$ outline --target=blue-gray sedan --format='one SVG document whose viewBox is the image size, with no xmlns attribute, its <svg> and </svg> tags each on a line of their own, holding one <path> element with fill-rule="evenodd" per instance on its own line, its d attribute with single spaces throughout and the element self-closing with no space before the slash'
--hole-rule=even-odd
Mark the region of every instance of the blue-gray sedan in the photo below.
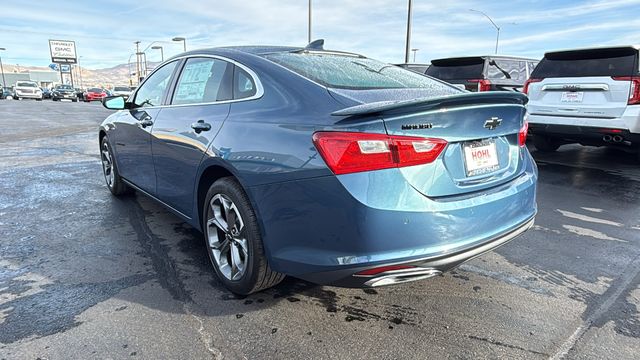
<svg viewBox="0 0 640 360">
<path fill-rule="evenodd" d="M 286 274 L 321 284 L 355 287 L 376 287 L 432 277 L 511 240 L 531 227 L 536 213 L 536 167 L 526 147 L 526 96 L 516 92 L 467 93 L 441 81 L 352 53 L 327 51 L 317 42 L 305 47 L 230 47 L 187 52 L 159 64 L 129 98 L 111 97 L 102 101 L 107 108 L 119 110 L 102 122 L 98 135 L 106 184 L 114 195 L 122 195 L 134 189 L 157 200 L 203 233 L 213 267 L 223 284 L 234 293 L 249 294 L 278 284 Z"/>
</svg>

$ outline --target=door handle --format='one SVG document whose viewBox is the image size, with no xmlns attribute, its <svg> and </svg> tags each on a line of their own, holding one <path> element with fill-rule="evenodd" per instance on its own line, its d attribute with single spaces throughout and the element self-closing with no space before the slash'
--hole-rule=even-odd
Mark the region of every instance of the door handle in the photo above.
<svg viewBox="0 0 640 360">
<path fill-rule="evenodd" d="M 198 134 L 203 131 L 208 131 L 211 129 L 211 125 L 209 123 L 205 123 L 204 120 L 199 120 L 196 122 L 191 124 L 191 128 L 194 129 L 197 134 Z"/>
<path fill-rule="evenodd" d="M 152 126 L 154 122 L 150 116 L 148 116 L 139 121 L 139 125 L 143 128 L 145 128 L 148 126 Z"/>
</svg>

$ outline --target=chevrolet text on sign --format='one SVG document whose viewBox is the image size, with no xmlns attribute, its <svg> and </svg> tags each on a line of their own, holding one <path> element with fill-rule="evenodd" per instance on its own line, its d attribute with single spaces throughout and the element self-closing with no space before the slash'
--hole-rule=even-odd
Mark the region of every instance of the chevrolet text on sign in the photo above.
<svg viewBox="0 0 640 360">
<path fill-rule="evenodd" d="M 53 63 L 58 63 L 75 64 L 77 61 L 76 50 L 74 41 L 58 40 L 49 40 L 49 42 L 51 57 Z"/>
</svg>

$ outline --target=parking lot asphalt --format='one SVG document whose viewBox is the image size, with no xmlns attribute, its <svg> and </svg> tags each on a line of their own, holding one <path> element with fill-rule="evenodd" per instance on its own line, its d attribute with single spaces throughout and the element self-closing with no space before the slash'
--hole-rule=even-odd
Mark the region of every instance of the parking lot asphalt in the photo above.
<svg viewBox="0 0 640 360">
<path fill-rule="evenodd" d="M 553 155 L 532 152 L 539 166 L 538 215 L 535 228 L 509 244 L 463 265 L 457 270 L 429 280 L 373 290 L 324 287 L 289 278 L 277 287 L 241 299 L 224 290 L 211 269 L 201 235 L 162 207 L 140 194 L 124 198 L 114 198 L 105 186 L 98 154 L 97 126 L 110 112 L 97 104 L 0 100 L 0 358 L 12 359 L 165 358 L 220 358 L 231 359 L 288 358 L 487 359 L 501 358 L 636 359 L 640 351 L 640 166 L 633 155 L 609 149 L 566 146 Z"/>
</svg>

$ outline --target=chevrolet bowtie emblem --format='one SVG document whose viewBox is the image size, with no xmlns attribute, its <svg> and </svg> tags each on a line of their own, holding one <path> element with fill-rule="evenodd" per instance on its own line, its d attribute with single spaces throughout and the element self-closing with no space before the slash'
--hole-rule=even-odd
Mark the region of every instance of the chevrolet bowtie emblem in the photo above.
<svg viewBox="0 0 640 360">
<path fill-rule="evenodd" d="M 502 121 L 503 120 L 497 117 L 492 117 L 484 122 L 484 127 L 490 130 L 494 130 L 495 129 L 501 124 Z"/>
</svg>

